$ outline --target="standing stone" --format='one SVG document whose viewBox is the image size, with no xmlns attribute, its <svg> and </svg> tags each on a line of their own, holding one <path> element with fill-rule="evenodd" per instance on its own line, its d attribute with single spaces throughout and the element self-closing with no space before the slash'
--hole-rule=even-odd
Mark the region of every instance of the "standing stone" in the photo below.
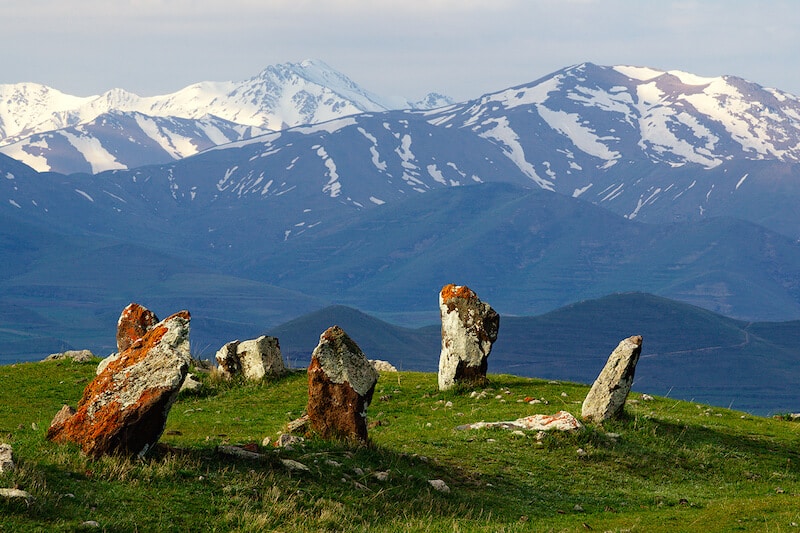
<svg viewBox="0 0 800 533">
<path fill-rule="evenodd" d="M 620 342 L 610 356 L 605 366 L 591 388 L 582 406 L 582 418 L 599 422 L 620 416 L 633 382 L 635 370 L 641 351 L 642 341 L 642 336 L 632 336 Z"/>
<path fill-rule="evenodd" d="M 47 438 L 56 442 L 74 441 L 88 455 L 96 457 L 107 454 L 124 454 L 142 456 L 156 443 L 163 432 L 170 408 L 177 396 L 188 370 L 191 358 L 189 350 L 189 311 L 180 311 L 154 326 L 110 363 L 85 389 L 77 409 L 74 413 L 66 406 L 59 412 L 47 431 Z"/>
<path fill-rule="evenodd" d="M 333 326 L 322 333 L 318 346 L 314 349 L 308 372 L 308 397 L 307 413 L 312 428 L 326 439 L 335 438 L 367 442 L 366 410 L 372 398 L 379 375 L 357 344 L 339 326 Z"/>
<path fill-rule="evenodd" d="M 136 303 L 130 303 L 122 312 L 118 320 L 117 329 L 117 343 L 118 353 L 121 353 L 128 349 L 132 344 L 142 337 L 159 322 L 157 316 L 150 310 Z"/>
<path fill-rule="evenodd" d="M 467 287 L 450 284 L 443 287 L 439 296 L 439 305 L 442 324 L 441 333 L 442 338 L 438 377 L 439 390 L 446 390 L 454 386 L 456 382 L 475 383 L 482 383 L 486 381 L 487 361 L 499 329 L 499 315 L 487 304 L 482 302 L 474 292 Z"/>
<path fill-rule="evenodd" d="M 11 472 L 15 467 L 13 460 L 13 450 L 11 445 L 4 443 L 0 444 L 0 474 L 4 473 Z"/>
<path fill-rule="evenodd" d="M 258 380 L 268 376 L 275 376 L 284 373 L 286 369 L 281 353 L 278 339 L 274 337 L 262 336 L 256 339 L 239 342 L 238 340 L 227 343 L 218 351 L 215 357 L 219 366 L 220 372 L 227 377 L 231 377 L 241 373 L 248 380 Z"/>
</svg>

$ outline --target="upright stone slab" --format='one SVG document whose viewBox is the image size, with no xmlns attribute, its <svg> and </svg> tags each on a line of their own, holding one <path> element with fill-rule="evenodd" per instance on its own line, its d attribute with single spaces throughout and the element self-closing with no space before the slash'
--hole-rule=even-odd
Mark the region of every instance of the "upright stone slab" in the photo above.
<svg viewBox="0 0 800 533">
<path fill-rule="evenodd" d="M 485 382 L 489 355 L 499 330 L 499 315 L 487 304 L 481 301 L 475 293 L 467 287 L 450 284 L 443 287 L 439 295 L 439 306 L 442 325 L 441 332 L 441 351 L 439 364 L 438 381 L 440 390 L 446 390 L 452 387 L 458 382 L 475 383 Z"/>
<path fill-rule="evenodd" d="M 339 326 L 333 326 L 322 333 L 318 346 L 314 349 L 308 372 L 308 397 L 307 413 L 312 428 L 326 439 L 335 438 L 367 442 L 366 410 L 371 401 L 379 375 L 357 344 Z"/>
<path fill-rule="evenodd" d="M 85 389 L 76 411 L 65 406 L 54 419 L 47 432 L 47 438 L 57 442 L 71 441 L 79 445 L 85 454 L 95 457 L 108 454 L 144 455 L 158 440 L 164 429 L 170 407 L 176 398 L 189 366 L 191 358 L 189 350 L 189 328 L 190 316 L 188 311 L 181 311 L 155 325 L 111 362 Z"/>
<path fill-rule="evenodd" d="M 136 303 L 132 303 L 124 308 L 118 320 L 116 337 L 117 343 L 118 353 L 121 353 L 128 349 L 132 344 L 142 337 L 159 322 L 157 316 L 150 310 Z"/>
<path fill-rule="evenodd" d="M 5 473 L 11 472 L 15 467 L 13 460 L 13 450 L 11 445 L 4 443 L 0 443 L 0 474 Z"/>
<path fill-rule="evenodd" d="M 248 380 L 258 380 L 268 376 L 275 376 L 284 373 L 286 369 L 281 353 L 278 339 L 274 337 L 262 336 L 258 338 L 241 342 L 237 341 L 229 342 L 220 349 L 215 356 L 221 373 L 227 377 L 231 377 L 241 373 Z"/>
<path fill-rule="evenodd" d="M 582 406 L 582 415 L 584 419 L 600 422 L 620 416 L 633 382 L 635 370 L 641 351 L 642 343 L 642 336 L 632 336 L 621 341 L 617 347 L 610 356 L 605 366 L 591 388 Z"/>
</svg>

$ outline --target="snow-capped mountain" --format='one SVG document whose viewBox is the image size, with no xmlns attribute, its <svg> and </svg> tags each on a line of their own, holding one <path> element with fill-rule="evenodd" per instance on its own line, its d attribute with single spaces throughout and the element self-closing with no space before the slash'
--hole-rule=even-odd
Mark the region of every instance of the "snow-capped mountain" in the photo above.
<svg viewBox="0 0 800 533">
<path fill-rule="evenodd" d="M 745 321 L 800 319 L 800 110 L 797 97 L 732 77 L 702 78 L 682 72 L 585 64 L 567 68 L 533 82 L 443 107 L 435 95 L 425 110 L 394 110 L 336 76 L 311 75 L 306 64 L 306 78 L 291 69 L 269 69 L 246 84 L 198 84 L 143 108 L 139 97 L 116 90 L 93 102 L 30 86 L 2 96 L 0 115 L 5 134 L 22 136 L 4 149 L 16 150 L 17 160 L 0 153 L 0 258 L 0 361 L 11 362 L 69 348 L 91 348 L 101 355 L 115 348 L 113 334 L 120 308 L 136 300 L 163 314 L 187 307 L 193 313 L 193 347 L 210 354 L 232 338 L 253 338 L 275 325 L 335 302 L 419 325 L 437 322 L 436 294 L 444 283 L 467 283 L 505 316 L 539 314 L 570 303 L 614 293 L 641 291 L 689 303 Z M 736 332 L 724 346 L 661 304 L 645 320 L 668 323 L 668 335 L 685 332 L 702 346 L 708 368 L 731 369 L 730 350 L 748 349 L 754 368 L 766 361 L 791 361 L 795 354 L 759 329 Z M 41 156 L 48 168 L 58 167 L 56 154 L 81 173 L 40 173 L 22 162 Z M 332 119 L 272 132 L 268 109 L 287 110 L 280 122 Z M 8 110 L 24 101 L 31 113 L 9 118 Z M 773 337 L 797 328 L 788 322 L 773 329 Z M 32 123 L 49 125 L 32 137 Z M 705 316 L 713 331 L 721 322 Z M 792 369 L 777 365 L 776 376 Z"/>
<path fill-rule="evenodd" d="M 215 146 L 263 134 L 266 130 L 251 126 L 244 126 L 209 115 L 196 119 L 150 116 L 137 112 L 109 111 L 86 123 L 40 134 L 36 134 L 2 148 L 2 152 L 40 171 L 56 171 L 64 173 L 84 172 L 92 174 L 112 169 L 123 169 L 155 164 L 162 164 L 186 157 Z"/>
<path fill-rule="evenodd" d="M 621 66 L 604 67 L 586 63 L 557 72 L 535 82 L 487 95 L 476 101 L 429 113 L 429 120 L 439 126 L 465 128 L 502 147 L 505 154 L 535 185 L 561 193 L 584 198 L 632 218 L 651 216 L 658 219 L 720 213 L 715 207 L 732 196 L 749 194 L 746 190 L 766 162 L 794 164 L 800 161 L 800 99 L 777 89 L 767 89 L 733 76 L 705 78 L 678 71 L 665 72 L 647 68 Z"/>
<path fill-rule="evenodd" d="M 142 97 L 121 89 L 115 89 L 98 96 L 75 97 L 42 85 L 26 83 L 0 86 L 0 151 L 24 162 L 39 171 L 76 172 L 95 172 L 165 162 L 164 155 L 168 154 L 173 160 L 192 155 L 211 145 L 238 140 L 270 130 L 275 131 L 298 125 L 316 123 L 362 112 L 406 108 L 426 109 L 451 103 L 446 97 L 432 93 L 419 102 L 385 99 L 363 89 L 343 74 L 315 59 L 298 63 L 287 63 L 268 67 L 258 75 L 240 82 L 201 82 L 167 95 Z M 129 136 L 127 127 L 113 127 L 127 115 L 137 134 Z M 131 144 L 135 145 L 136 157 L 116 156 L 130 151 Z M 149 158 L 147 154 L 148 145 L 155 148 Z M 199 121 L 193 126 L 187 121 Z"/>
</svg>

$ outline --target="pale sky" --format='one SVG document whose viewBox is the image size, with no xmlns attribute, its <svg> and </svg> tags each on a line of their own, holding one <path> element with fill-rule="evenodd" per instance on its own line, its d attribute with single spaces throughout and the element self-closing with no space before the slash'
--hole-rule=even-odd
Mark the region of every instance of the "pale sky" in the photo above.
<svg viewBox="0 0 800 533">
<path fill-rule="evenodd" d="M 87 96 L 120 87 L 145 97 L 173 92 L 198 81 L 241 81 L 256 75 L 268 65 L 318 58 L 376 94 L 417 99 L 434 90 L 460 101 L 532 81 L 564 67 L 587 61 L 602 65 L 632 65 L 681 70 L 708 77 L 729 74 L 800 96 L 800 1 L 686 0 L 99 0 L 0 0 L 0 83 L 38 82 L 77 96 Z"/>
</svg>

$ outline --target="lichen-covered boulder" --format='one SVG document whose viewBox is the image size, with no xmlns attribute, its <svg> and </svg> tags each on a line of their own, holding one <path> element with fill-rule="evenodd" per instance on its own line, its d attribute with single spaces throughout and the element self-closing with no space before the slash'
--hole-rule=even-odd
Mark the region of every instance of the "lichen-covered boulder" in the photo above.
<svg viewBox="0 0 800 533">
<path fill-rule="evenodd" d="M 268 376 L 276 376 L 285 372 L 286 368 L 282 356 L 278 339 L 274 337 L 262 336 L 258 338 L 241 342 L 237 340 L 227 343 L 218 351 L 215 357 L 219 366 L 219 370 L 225 377 L 232 377 L 239 374 L 250 380 L 258 380 Z"/>
<path fill-rule="evenodd" d="M 191 359 L 189 348 L 189 330 L 190 316 L 188 311 L 181 311 L 156 324 L 112 361 L 86 388 L 76 410 L 66 406 L 56 415 L 47 432 L 47 438 L 56 442 L 75 442 L 88 455 L 95 457 L 108 454 L 118 454 L 142 456 L 156 443 L 163 432 L 169 411 L 186 376 Z"/>
<path fill-rule="evenodd" d="M 585 419 L 597 422 L 619 417 L 622 412 L 633 382 L 636 366 L 641 352 L 642 342 L 642 336 L 632 336 L 621 341 L 609 357 L 603 369 L 591 388 L 582 405 L 581 416 Z"/>
<path fill-rule="evenodd" d="M 325 439 L 334 438 L 367 442 L 367 408 L 371 401 L 379 375 L 357 344 L 339 326 L 333 326 L 325 331 L 320 337 L 319 345 L 314 349 L 308 371 L 308 397 L 307 412 L 311 427 Z"/>
<path fill-rule="evenodd" d="M 443 287 L 439 295 L 439 303 L 442 326 L 441 331 L 441 351 L 439 363 L 438 382 L 440 390 L 446 390 L 454 386 L 457 382 L 474 383 L 485 383 L 489 355 L 499 330 L 499 315 L 487 304 L 481 301 L 475 293 L 467 287 L 450 284 Z"/>
<path fill-rule="evenodd" d="M 116 337 L 118 353 L 122 353 L 143 336 L 159 322 L 157 316 L 150 310 L 136 303 L 132 303 L 124 308 L 118 320 Z"/>
</svg>

